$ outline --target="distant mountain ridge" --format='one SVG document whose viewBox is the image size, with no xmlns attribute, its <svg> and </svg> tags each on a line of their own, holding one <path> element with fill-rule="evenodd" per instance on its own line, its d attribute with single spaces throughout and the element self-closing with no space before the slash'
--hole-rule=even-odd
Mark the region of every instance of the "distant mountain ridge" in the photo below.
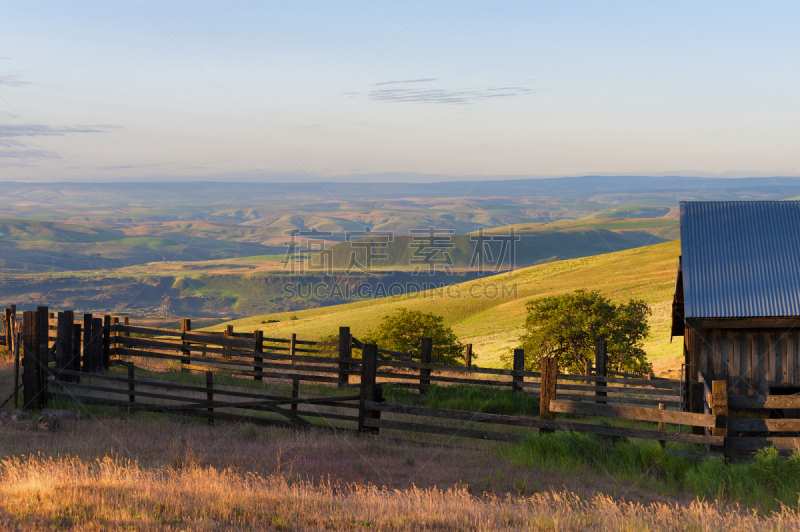
<svg viewBox="0 0 800 532">
<path fill-rule="evenodd" d="M 310 198 L 338 201 L 360 199 L 432 198 L 487 197 L 523 195 L 557 197 L 565 199 L 587 198 L 600 194 L 625 195 L 642 195 L 643 204 L 651 204 L 646 195 L 666 195 L 675 200 L 679 198 L 732 199 L 753 199 L 759 197 L 800 195 L 800 177 L 728 178 L 625 176 L 593 176 L 546 178 L 517 178 L 498 180 L 435 181 L 436 175 L 428 182 L 334 182 L 321 177 L 312 180 L 304 175 L 273 183 L 256 182 L 184 181 L 164 181 L 76 183 L 72 182 L 38 183 L 3 182 L 4 188 L 9 189 L 8 197 L 57 203 L 93 200 L 114 204 L 195 204 L 224 203 L 236 197 L 237 203 L 294 200 L 306 201 Z"/>
</svg>

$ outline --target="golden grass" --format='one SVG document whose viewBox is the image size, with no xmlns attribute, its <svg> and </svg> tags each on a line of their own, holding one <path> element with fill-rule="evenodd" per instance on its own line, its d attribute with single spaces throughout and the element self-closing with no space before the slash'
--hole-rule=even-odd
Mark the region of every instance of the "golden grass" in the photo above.
<svg viewBox="0 0 800 532">
<path fill-rule="evenodd" d="M 662 530 L 797 530 L 800 526 L 800 516 L 786 509 L 762 518 L 727 507 L 697 501 L 689 504 L 619 502 L 601 493 L 585 499 L 566 491 L 541 493 L 526 497 L 475 496 L 460 486 L 446 489 L 412 487 L 404 490 L 381 489 L 369 484 L 299 481 L 277 474 L 265 476 L 191 464 L 178 468 L 147 469 L 132 461 L 107 457 L 90 462 L 75 458 L 50 458 L 6 459 L 0 467 L 0 501 L 2 526 L 22 530 L 50 529 L 93 530 L 367 530 Z"/>
</svg>

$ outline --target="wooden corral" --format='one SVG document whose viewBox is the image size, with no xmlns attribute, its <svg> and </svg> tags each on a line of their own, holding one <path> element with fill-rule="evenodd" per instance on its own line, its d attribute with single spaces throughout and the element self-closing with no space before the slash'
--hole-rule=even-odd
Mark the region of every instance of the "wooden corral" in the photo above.
<svg viewBox="0 0 800 532">
<path fill-rule="evenodd" d="M 107 405 L 133 410 L 156 411 L 218 420 L 354 431 L 372 435 L 400 432 L 449 438 L 476 438 L 503 441 L 519 441 L 533 430 L 545 433 L 561 430 L 704 445 L 711 449 L 724 449 L 724 436 L 710 433 L 718 423 L 715 413 L 699 415 L 676 411 L 681 393 L 681 381 L 611 372 L 604 376 L 605 342 L 598 343 L 596 375 L 559 375 L 555 359 L 544 359 L 542 373 L 524 370 L 524 351 L 516 351 L 512 370 L 442 365 L 431 362 L 432 341 L 426 339 L 415 354 L 395 352 L 359 342 L 346 327 L 340 328 L 340 341 L 323 343 L 296 338 L 266 338 L 260 330 L 250 333 L 235 332 L 230 327 L 223 333 L 192 332 L 190 320 L 182 320 L 181 329 L 139 327 L 109 315 L 100 319 L 87 315 L 78 321 L 70 310 L 51 315 L 45 306 L 34 312 L 24 312 L 19 343 L 23 353 L 24 406 L 35 410 L 58 398 L 86 405 Z M 514 416 L 430 408 L 385 402 L 383 386 L 389 383 L 425 394 L 434 386 L 471 385 L 493 386 L 539 397 L 539 408 L 524 415 Z M 597 423 L 596 418 L 627 419 L 650 427 L 622 427 Z M 676 425 L 707 430 L 710 434 L 690 434 L 674 430 Z"/>
</svg>

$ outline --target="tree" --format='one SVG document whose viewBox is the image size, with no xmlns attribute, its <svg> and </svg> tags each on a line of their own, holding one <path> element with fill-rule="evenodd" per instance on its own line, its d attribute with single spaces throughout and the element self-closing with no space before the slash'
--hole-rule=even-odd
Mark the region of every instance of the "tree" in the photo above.
<svg viewBox="0 0 800 532">
<path fill-rule="evenodd" d="M 604 339 L 607 343 L 609 369 L 639 373 L 651 373 L 652 368 L 641 345 L 649 333 L 647 318 L 653 313 L 643 300 L 634 300 L 616 305 L 597 291 L 578 290 L 573 293 L 542 298 L 527 304 L 526 332 L 521 337 L 526 354 L 526 367 L 531 370 L 539 370 L 541 356 L 557 357 L 559 366 L 572 373 L 583 374 L 586 362 L 594 361 L 595 343 Z"/>
<path fill-rule="evenodd" d="M 395 314 L 383 316 L 381 322 L 375 330 L 369 332 L 360 339 L 365 343 L 373 343 L 384 349 L 402 352 L 419 354 L 422 338 L 431 338 L 433 343 L 432 360 L 436 363 L 452 365 L 464 363 L 464 347 L 450 327 L 444 326 L 444 318 L 431 313 L 426 313 L 400 308 Z"/>
</svg>

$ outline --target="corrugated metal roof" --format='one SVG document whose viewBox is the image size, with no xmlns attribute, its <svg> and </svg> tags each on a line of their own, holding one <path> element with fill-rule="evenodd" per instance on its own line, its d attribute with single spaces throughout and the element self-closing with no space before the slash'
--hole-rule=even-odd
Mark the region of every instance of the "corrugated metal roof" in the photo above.
<svg viewBox="0 0 800 532">
<path fill-rule="evenodd" d="M 723 201 L 719 202 L 681 202 L 680 209 L 681 243 L 684 292 L 684 314 L 686 318 L 791 317 L 800 316 L 800 201 Z"/>
</svg>

